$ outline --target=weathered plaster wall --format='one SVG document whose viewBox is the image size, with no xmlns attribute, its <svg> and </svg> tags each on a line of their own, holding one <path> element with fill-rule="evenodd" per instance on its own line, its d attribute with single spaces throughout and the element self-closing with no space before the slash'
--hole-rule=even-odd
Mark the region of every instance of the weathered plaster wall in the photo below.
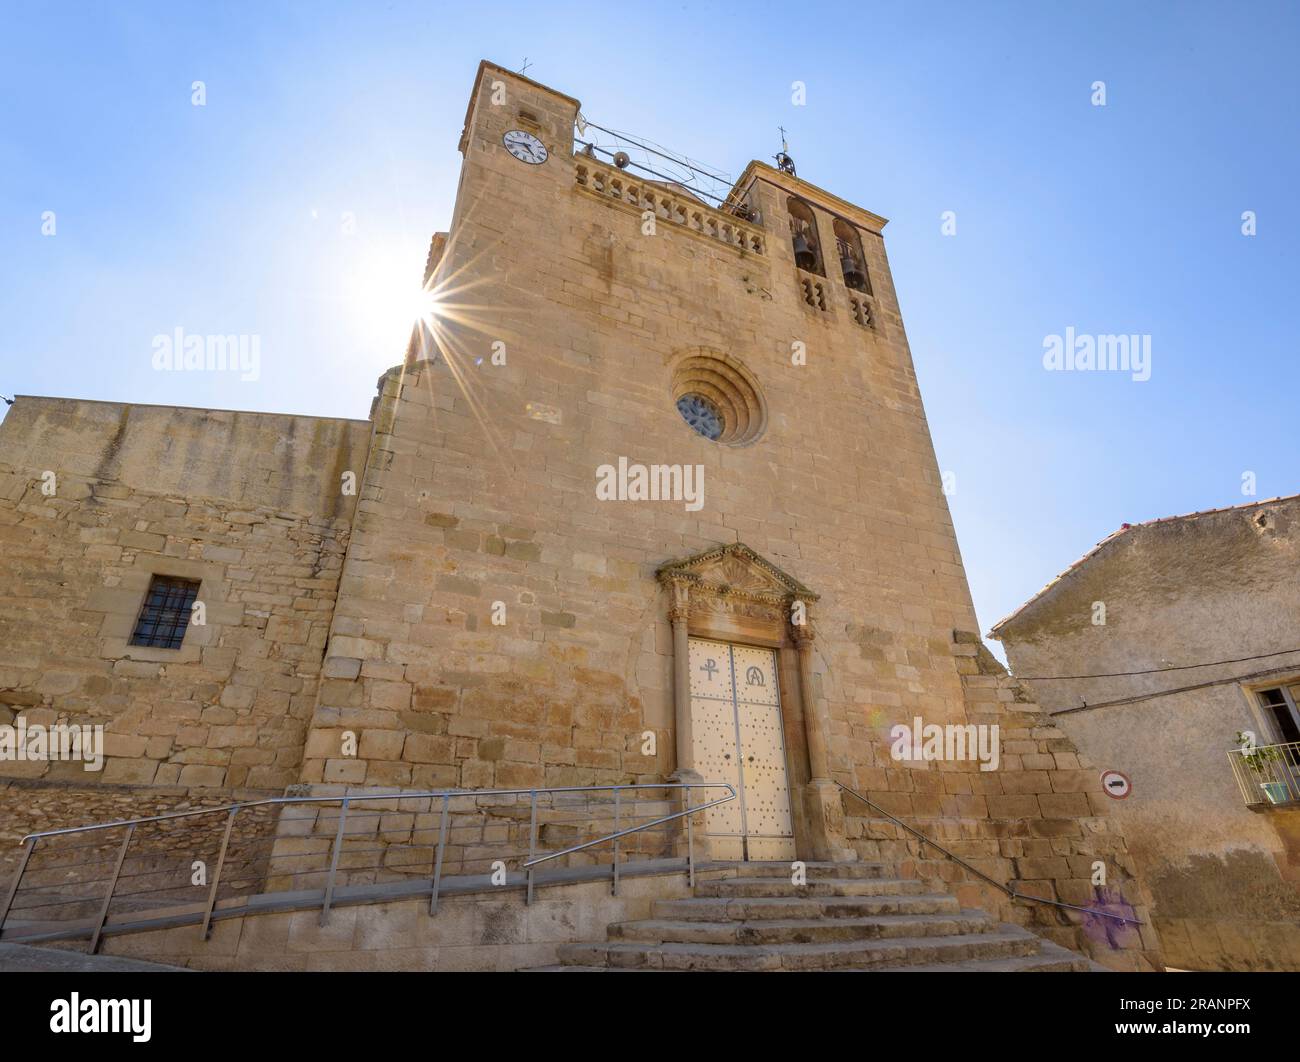
<svg viewBox="0 0 1300 1062">
<path fill-rule="evenodd" d="M 1119 769 L 1133 780 L 1132 796 L 1112 803 L 1155 903 L 1153 912 L 1169 965 L 1190 968 L 1300 968 L 1300 931 L 1297 927 L 1296 848 L 1289 843 L 1292 812 L 1247 810 L 1226 756 L 1240 730 L 1254 730 L 1262 745 L 1276 739 L 1245 687 L 1276 684 L 1300 677 L 1300 652 L 1217 666 L 1109 679 L 1028 682 L 1049 712 L 1196 685 L 1204 688 L 1053 717 L 1100 769 Z M 1123 533 L 999 630 L 1016 674 L 1036 676 L 1129 672 L 1252 656 L 1300 646 L 1300 507 L 1290 500 L 1137 527 Z M 1093 625 L 1093 602 L 1104 602 L 1106 623 Z"/>
</svg>

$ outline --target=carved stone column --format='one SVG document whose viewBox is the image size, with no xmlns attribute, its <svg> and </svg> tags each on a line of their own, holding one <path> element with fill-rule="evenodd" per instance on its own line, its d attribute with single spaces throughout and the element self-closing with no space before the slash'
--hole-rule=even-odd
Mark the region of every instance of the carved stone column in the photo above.
<svg viewBox="0 0 1300 1062">
<path fill-rule="evenodd" d="M 689 582 L 671 579 L 666 581 L 671 598 L 668 616 L 672 628 L 674 721 L 676 767 L 669 777 L 670 781 L 686 784 L 700 783 L 704 780 L 695 768 L 689 675 Z M 707 862 L 711 857 L 705 812 L 690 816 L 694 856 L 698 860 Z M 675 810 L 684 811 L 704 798 L 707 792 L 702 789 L 684 789 L 679 792 L 674 802 Z M 677 854 L 683 858 L 688 854 L 687 818 L 678 820 L 674 843 Z"/>
<path fill-rule="evenodd" d="M 824 715 L 823 707 L 815 692 L 812 664 L 813 633 L 808 624 L 791 625 L 797 653 L 800 693 L 804 711 L 804 724 L 809 757 L 811 781 L 816 782 L 829 781 L 831 777 L 828 747 L 828 728 Z"/>
<path fill-rule="evenodd" d="M 805 789 L 805 802 L 812 835 L 813 858 L 821 860 L 853 861 L 857 856 L 847 844 L 842 797 L 831 776 L 829 747 L 830 739 L 829 719 L 824 704 L 815 691 L 812 660 L 814 636 L 810 626 L 806 623 L 790 625 L 797 652 L 799 681 L 811 778 Z"/>
<path fill-rule="evenodd" d="M 689 584 L 673 579 L 668 585 L 672 600 L 668 614 L 673 636 L 673 674 L 676 768 L 669 778 L 681 782 L 700 782 L 701 777 L 694 767 L 693 739 L 689 677 Z"/>
</svg>

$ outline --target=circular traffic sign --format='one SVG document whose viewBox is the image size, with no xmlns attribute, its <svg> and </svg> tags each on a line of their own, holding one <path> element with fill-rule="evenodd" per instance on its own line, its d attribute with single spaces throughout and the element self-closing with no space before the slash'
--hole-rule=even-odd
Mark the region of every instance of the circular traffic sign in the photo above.
<svg viewBox="0 0 1300 1062">
<path fill-rule="evenodd" d="M 1103 788 L 1107 795 L 1115 799 L 1124 799 L 1131 793 L 1132 785 L 1131 780 L 1124 774 L 1116 770 L 1106 770 L 1101 773 L 1101 780 Z"/>
</svg>

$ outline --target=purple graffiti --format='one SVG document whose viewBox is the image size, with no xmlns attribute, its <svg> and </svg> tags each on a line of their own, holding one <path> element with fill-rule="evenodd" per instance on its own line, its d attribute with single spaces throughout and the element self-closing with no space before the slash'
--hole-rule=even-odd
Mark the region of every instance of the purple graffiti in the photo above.
<svg viewBox="0 0 1300 1062">
<path fill-rule="evenodd" d="M 1137 920 L 1134 907 L 1126 901 L 1118 888 L 1098 887 L 1096 896 L 1083 915 L 1083 929 L 1088 938 L 1098 944 L 1104 943 L 1113 950 L 1122 948 L 1128 935 L 1136 930 Z M 1130 920 L 1124 923 L 1115 917 L 1105 915 L 1120 916 Z"/>
</svg>

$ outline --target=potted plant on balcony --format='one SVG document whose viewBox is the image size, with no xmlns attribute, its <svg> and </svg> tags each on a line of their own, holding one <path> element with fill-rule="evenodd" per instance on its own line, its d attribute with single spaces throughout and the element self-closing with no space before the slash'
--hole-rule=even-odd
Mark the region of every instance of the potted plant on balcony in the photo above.
<svg viewBox="0 0 1300 1062">
<path fill-rule="evenodd" d="M 1237 750 L 1242 759 L 1247 765 L 1271 804 L 1287 803 L 1292 797 L 1287 782 L 1278 780 L 1278 772 L 1275 766 L 1282 764 L 1282 750 L 1275 746 L 1258 746 L 1253 743 L 1253 737 L 1240 732 L 1237 735 Z"/>
</svg>

